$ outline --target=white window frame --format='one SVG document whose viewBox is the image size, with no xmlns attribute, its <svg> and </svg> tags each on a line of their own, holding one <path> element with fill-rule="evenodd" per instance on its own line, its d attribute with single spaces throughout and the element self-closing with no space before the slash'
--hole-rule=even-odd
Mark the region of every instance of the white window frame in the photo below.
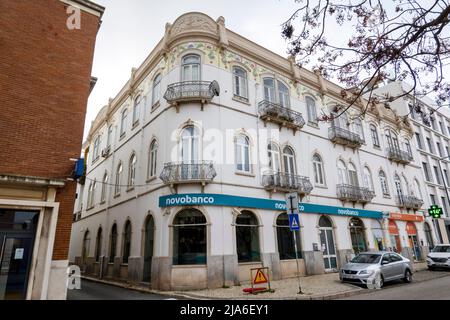
<svg viewBox="0 0 450 320">
<path fill-rule="evenodd" d="M 236 172 L 240 172 L 250 174 L 248 173 L 252 173 L 252 168 L 250 156 L 250 140 L 248 136 L 244 134 L 240 133 L 242 134 L 237 135 L 235 139 L 235 157 L 236 161 L 235 168 Z M 240 140 L 242 137 L 245 142 L 246 143 L 242 143 Z M 242 169 L 239 169 L 238 165 L 242 165 Z M 238 157 L 239 153 L 241 155 L 240 160 Z M 247 156 L 248 164 L 246 161 L 246 154 Z M 244 169 L 248 168 L 248 170 Z M 237 151 L 239 150 L 240 152 Z"/>
<path fill-rule="evenodd" d="M 129 189 L 133 188 L 135 184 L 136 180 L 137 159 L 137 158 L 135 153 L 133 153 L 130 158 L 129 163 L 128 178 L 128 182 L 127 184 Z"/>
<path fill-rule="evenodd" d="M 149 150 L 148 164 L 147 177 L 149 179 L 155 176 L 156 176 L 157 162 L 157 158 L 158 144 L 156 140 L 157 139 L 153 139 L 150 145 Z"/>
<path fill-rule="evenodd" d="M 152 106 L 153 106 L 160 101 L 160 96 L 161 86 L 162 76 L 160 72 L 159 74 L 157 74 L 153 81 L 152 100 Z"/>
<path fill-rule="evenodd" d="M 233 69 L 233 94 L 238 97 L 248 100 L 248 82 L 247 71 L 243 68 L 239 66 L 234 66 Z M 242 71 L 242 74 L 239 74 L 238 71 Z"/>
<path fill-rule="evenodd" d="M 315 185 L 324 186 L 326 185 L 326 183 L 324 171 L 324 166 L 322 158 L 318 153 L 314 154 L 312 158 L 314 177 Z M 317 157 L 319 160 L 314 159 Z"/>
</svg>

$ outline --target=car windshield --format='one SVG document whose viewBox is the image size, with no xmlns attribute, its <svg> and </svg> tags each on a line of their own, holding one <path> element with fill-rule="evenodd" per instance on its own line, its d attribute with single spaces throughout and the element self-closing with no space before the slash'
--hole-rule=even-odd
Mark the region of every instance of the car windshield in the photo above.
<svg viewBox="0 0 450 320">
<path fill-rule="evenodd" d="M 435 246 L 432 251 L 432 252 L 443 253 L 450 253 L 450 246 Z"/>
<path fill-rule="evenodd" d="M 355 263 L 374 264 L 379 263 L 381 256 L 380 254 L 359 254 L 350 261 L 350 262 Z"/>
</svg>

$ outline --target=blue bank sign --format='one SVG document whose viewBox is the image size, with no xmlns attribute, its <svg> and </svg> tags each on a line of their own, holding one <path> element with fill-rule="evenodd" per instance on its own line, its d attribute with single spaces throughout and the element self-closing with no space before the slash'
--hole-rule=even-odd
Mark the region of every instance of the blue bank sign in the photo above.
<svg viewBox="0 0 450 320">
<path fill-rule="evenodd" d="M 159 207 L 186 206 L 192 205 L 215 206 L 223 206 L 264 209 L 282 211 L 286 211 L 286 206 L 285 201 L 237 196 L 221 194 L 176 194 L 174 195 L 161 196 L 159 199 Z M 350 216 L 370 218 L 381 219 L 383 216 L 382 212 L 376 211 L 348 208 L 322 205 L 306 203 L 299 203 L 299 209 L 300 213 L 315 213 Z"/>
</svg>

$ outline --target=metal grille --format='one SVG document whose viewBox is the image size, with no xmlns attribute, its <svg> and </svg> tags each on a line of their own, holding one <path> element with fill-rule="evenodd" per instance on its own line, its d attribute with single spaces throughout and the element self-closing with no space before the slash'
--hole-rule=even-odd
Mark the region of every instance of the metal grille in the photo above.
<svg viewBox="0 0 450 320">
<path fill-rule="evenodd" d="M 209 182 L 213 180 L 216 174 L 212 161 L 192 161 L 188 162 L 173 162 L 164 164 L 163 170 L 160 176 L 161 180 L 165 183 L 175 184 L 177 183 L 200 182 Z"/>
<path fill-rule="evenodd" d="M 291 126 L 299 129 L 303 127 L 305 123 L 301 113 L 288 108 L 282 106 L 278 103 L 269 101 L 268 100 L 264 100 L 258 103 L 258 107 L 259 113 L 262 119 L 267 119 L 274 122 L 278 123 L 282 123 L 288 126 Z"/>
<path fill-rule="evenodd" d="M 282 190 L 292 191 L 296 191 L 302 194 L 308 194 L 312 191 L 313 187 L 308 177 L 290 174 L 282 172 L 265 172 L 262 177 L 262 183 L 265 188 L 272 189 L 276 188 Z"/>
</svg>

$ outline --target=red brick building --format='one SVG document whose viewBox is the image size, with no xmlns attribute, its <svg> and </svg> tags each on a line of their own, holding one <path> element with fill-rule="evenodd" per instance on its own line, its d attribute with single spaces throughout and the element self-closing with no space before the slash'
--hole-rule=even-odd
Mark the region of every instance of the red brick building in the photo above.
<svg viewBox="0 0 450 320">
<path fill-rule="evenodd" d="M 104 8 L 87 0 L 22 0 L 18 1 L 0 1 L 0 260 L 1 268 L 9 272 L 0 273 L 0 299 L 65 299 L 69 244 L 76 182 L 70 180 L 76 163 L 72 160 L 80 157 L 87 101 L 94 82 L 91 77 L 91 71 L 96 38 Z"/>
</svg>

